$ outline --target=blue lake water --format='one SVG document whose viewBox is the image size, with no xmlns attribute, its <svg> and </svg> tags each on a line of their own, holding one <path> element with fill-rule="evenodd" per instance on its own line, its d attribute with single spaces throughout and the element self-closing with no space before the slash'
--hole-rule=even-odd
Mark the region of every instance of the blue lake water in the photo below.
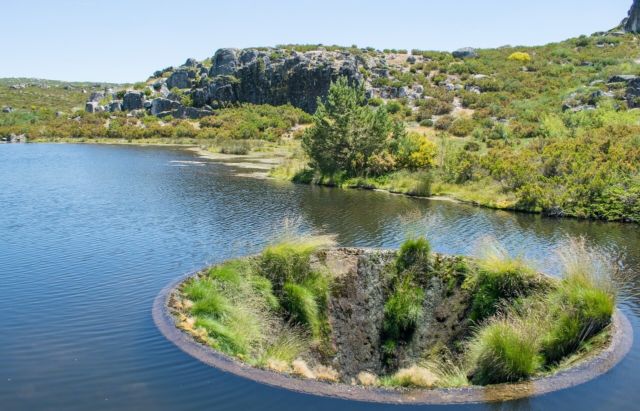
<svg viewBox="0 0 640 411">
<path fill-rule="evenodd" d="M 446 202 L 423 200 L 366 191 L 347 191 L 239 177 L 235 168 L 202 160 L 185 150 L 153 147 L 32 144 L 24 145 L 0 145 L 0 410 L 310 410 L 457 409 L 564 409 L 591 410 L 640 408 L 640 232 L 638 225 L 550 219 L 532 215 L 495 211 Z M 233 256 L 256 252 L 282 228 L 284 221 L 296 221 L 302 229 L 334 233 L 342 246 L 396 247 L 408 234 L 426 234 L 437 252 L 469 254 L 490 237 L 496 238 L 513 253 L 522 253 L 545 271 L 556 272 L 555 248 L 569 236 L 584 236 L 591 245 L 601 247 L 617 257 L 628 276 L 620 305 L 634 326 L 635 340 L 631 353 L 612 371 L 586 384 L 544 396 L 502 404 L 434 407 L 395 406 L 358 403 L 294 393 L 248 381 L 201 364 L 168 342 L 155 327 L 150 313 L 154 298 L 165 285 L 185 273 Z"/>
</svg>

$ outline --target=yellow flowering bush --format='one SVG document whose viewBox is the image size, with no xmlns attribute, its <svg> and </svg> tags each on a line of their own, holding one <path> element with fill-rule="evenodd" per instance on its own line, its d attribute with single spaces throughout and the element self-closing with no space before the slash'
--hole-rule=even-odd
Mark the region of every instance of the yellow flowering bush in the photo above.
<svg viewBox="0 0 640 411">
<path fill-rule="evenodd" d="M 509 61 L 515 61 L 523 63 L 527 63 L 532 61 L 532 57 L 528 53 L 524 52 L 513 52 L 508 58 Z"/>
</svg>

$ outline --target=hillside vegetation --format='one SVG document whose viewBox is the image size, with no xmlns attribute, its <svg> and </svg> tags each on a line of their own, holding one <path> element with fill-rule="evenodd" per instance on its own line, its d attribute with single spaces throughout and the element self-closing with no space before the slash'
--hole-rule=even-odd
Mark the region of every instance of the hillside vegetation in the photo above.
<svg viewBox="0 0 640 411">
<path fill-rule="evenodd" d="M 148 112 L 74 113 L 83 96 L 67 90 L 44 89 L 34 89 L 32 94 L 2 86 L 2 106 L 15 105 L 13 113 L 0 113 L 0 135 L 27 134 L 30 139 L 77 141 L 98 140 L 189 143 L 242 154 L 267 143 L 287 147 L 291 154 L 289 160 L 271 174 L 276 177 L 347 187 L 379 188 L 415 195 L 446 195 L 490 207 L 539 212 L 549 215 L 640 222 L 640 111 L 636 108 L 639 92 L 633 76 L 640 75 L 640 47 L 637 35 L 610 31 L 537 47 L 507 47 L 474 51 L 470 57 L 445 52 L 359 49 L 308 45 L 283 45 L 270 53 L 343 52 L 378 61 L 382 55 L 388 68 L 384 74 L 369 72 L 363 67 L 357 70 L 368 90 L 337 81 L 313 118 L 312 127 L 301 126 L 311 121 L 309 115 L 294 107 L 235 103 L 213 110 L 212 116 L 191 120 L 149 116 Z M 149 85 L 141 82 L 133 87 L 145 92 Z M 183 101 L 190 102 L 190 95 L 183 94 Z M 64 112 L 56 116 L 53 107 Z"/>
</svg>

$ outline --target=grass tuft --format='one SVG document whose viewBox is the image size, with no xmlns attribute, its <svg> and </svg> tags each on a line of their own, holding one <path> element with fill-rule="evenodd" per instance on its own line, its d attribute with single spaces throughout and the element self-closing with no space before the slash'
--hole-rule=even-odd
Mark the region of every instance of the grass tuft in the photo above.
<svg viewBox="0 0 640 411">
<path fill-rule="evenodd" d="M 540 289 L 544 288 L 545 281 L 519 257 L 511 258 L 506 251 L 495 242 L 486 246 L 483 252 L 483 256 L 478 260 L 479 268 L 475 275 L 469 276 L 465 282 L 465 287 L 473 292 L 472 306 L 470 316 L 471 320 L 479 322 L 497 313 L 502 306 L 520 297 L 525 297 Z"/>
<path fill-rule="evenodd" d="M 544 336 L 542 344 L 542 351 L 548 364 L 552 365 L 560 361 L 565 357 L 575 352 L 590 338 L 606 327 L 610 322 L 615 309 L 616 293 L 616 288 L 612 278 L 612 266 L 604 255 L 596 250 L 589 250 L 586 246 L 584 240 L 571 240 L 559 252 L 563 266 L 563 278 L 557 290 L 549 294 L 544 304 L 548 313 L 548 328 Z"/>
<path fill-rule="evenodd" d="M 422 305 L 425 297 L 424 291 L 413 283 L 409 277 L 405 277 L 398 285 L 394 292 L 384 305 L 384 329 L 386 336 L 394 340 L 406 340 L 411 336 L 417 325 L 423 316 L 423 309 Z"/>
<path fill-rule="evenodd" d="M 432 372 L 426 368 L 414 365 L 412 367 L 401 369 L 391 376 L 383 377 L 381 381 L 382 386 L 395 387 L 420 388 L 433 388 L 438 382 L 438 377 Z"/>
<path fill-rule="evenodd" d="M 313 336 L 315 337 L 319 336 L 320 330 L 320 325 L 319 310 L 315 295 L 310 289 L 298 284 L 286 282 L 283 289 L 282 305 L 289 314 L 292 320 L 295 322 L 308 326 Z"/>
<path fill-rule="evenodd" d="M 543 360 L 539 353 L 540 347 L 540 340 L 534 328 L 530 327 L 529 323 L 516 318 L 498 318 L 482 328 L 469 345 L 470 356 L 475 367 L 472 372 L 471 381 L 476 384 L 483 385 L 507 382 L 515 382 L 523 380 L 531 376 L 541 367 Z"/>
<path fill-rule="evenodd" d="M 420 238 L 408 239 L 401 245 L 396 262 L 396 267 L 399 272 L 406 270 L 413 270 L 416 272 L 425 272 L 429 267 L 429 260 L 431 248 L 427 239 L 423 237 L 418 237 Z"/>
</svg>

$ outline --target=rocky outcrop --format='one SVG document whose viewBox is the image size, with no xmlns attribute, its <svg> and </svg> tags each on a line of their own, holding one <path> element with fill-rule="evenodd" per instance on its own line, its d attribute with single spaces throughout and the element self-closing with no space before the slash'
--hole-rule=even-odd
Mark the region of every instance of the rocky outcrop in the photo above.
<svg viewBox="0 0 640 411">
<path fill-rule="evenodd" d="M 242 50 L 227 48 L 218 50 L 212 58 L 212 65 L 207 74 L 200 70 L 200 80 L 189 92 L 196 107 L 208 105 L 219 107 L 238 102 L 279 105 L 289 103 L 306 111 L 311 112 L 315 111 L 318 97 L 326 95 L 331 82 L 344 75 L 354 82 L 362 81 L 362 77 L 358 71 L 359 63 L 354 55 L 349 53 L 318 51 L 299 53 L 293 51 L 269 49 L 246 49 Z M 185 71 L 174 71 L 167 82 L 168 87 L 188 88 Z M 174 82 L 174 77 L 180 75 L 180 83 Z"/>
<path fill-rule="evenodd" d="M 453 57 L 463 59 L 471 58 L 475 58 L 478 57 L 477 51 L 474 48 L 468 47 L 464 48 L 462 48 L 452 52 Z"/>
<path fill-rule="evenodd" d="M 25 134 L 15 134 L 11 134 L 3 137 L 0 136 L 0 141 L 7 143 L 27 143 L 28 140 Z"/>
<path fill-rule="evenodd" d="M 89 101 L 101 101 L 104 96 L 123 100 L 120 109 L 124 111 L 147 109 L 152 115 L 169 114 L 179 116 L 200 116 L 215 109 L 239 103 L 267 104 L 276 105 L 290 104 L 310 113 L 316 111 L 318 99 L 325 97 L 332 82 L 342 75 L 351 83 L 364 85 L 367 98 L 397 99 L 402 98 L 410 102 L 424 98 L 424 87 L 420 84 L 407 84 L 405 75 L 417 61 L 425 61 L 425 57 L 406 54 L 392 54 L 370 49 L 326 49 L 320 46 L 314 50 L 299 52 L 289 48 L 253 48 L 245 49 L 225 48 L 217 50 L 212 58 L 199 62 L 190 58 L 181 66 L 156 71 L 148 80 L 143 95 L 130 95 L 125 98 L 112 91 L 103 93 L 101 97 L 92 95 Z M 156 104 L 156 108 L 146 100 L 152 101 L 158 98 L 168 99 L 182 104 L 182 110 L 173 103 L 169 110 L 157 109 L 158 104 L 168 104 L 162 101 Z M 476 51 L 468 51 L 464 56 L 472 56 Z M 97 111 L 97 107 L 87 106 L 88 110 Z M 188 108 L 181 103 L 187 101 L 191 102 Z M 109 105 L 104 108 L 112 112 L 113 108 Z M 117 112 L 119 106 L 112 106 Z"/>
<path fill-rule="evenodd" d="M 634 0 L 632 5 L 629 11 L 628 16 L 623 22 L 623 26 L 625 31 L 635 33 L 640 33 L 640 0 Z"/>
<path fill-rule="evenodd" d="M 87 101 L 85 105 L 85 111 L 89 113 L 93 113 L 97 112 L 98 103 L 95 101 Z"/>
<path fill-rule="evenodd" d="M 195 78 L 195 74 L 192 70 L 181 69 L 172 73 L 167 80 L 166 84 L 169 89 L 177 88 L 181 89 L 190 88 L 192 83 L 192 78 Z"/>
<path fill-rule="evenodd" d="M 229 75 L 235 73 L 239 62 L 238 59 L 238 50 L 231 48 L 224 48 L 216 51 L 216 52 L 213 58 L 213 65 L 209 73 L 210 76 L 213 77 L 220 75 Z"/>
<path fill-rule="evenodd" d="M 144 108 L 144 102 L 145 98 L 143 93 L 138 91 L 129 91 L 124 94 L 122 105 L 122 110 L 127 111 L 135 110 Z"/>
<path fill-rule="evenodd" d="M 469 293 L 459 287 L 452 288 L 437 275 L 432 275 L 426 281 L 422 319 L 410 340 L 398 346 L 392 364 L 384 355 L 383 344 L 384 308 L 390 293 L 392 278 L 390 268 L 397 256 L 396 251 L 346 248 L 324 250 L 318 254 L 319 262 L 331 272 L 334 278 L 329 304 L 329 320 L 336 354 L 331 365 L 342 374 L 343 380 L 348 381 L 359 373 L 365 371 L 380 375 L 392 369 L 413 365 L 433 348 L 453 347 L 456 341 L 463 339 L 470 330 L 471 323 L 467 318 L 470 301 Z M 455 257 L 433 255 L 436 270 L 455 264 Z"/>
<path fill-rule="evenodd" d="M 121 111 L 122 109 L 122 101 L 120 100 L 115 100 L 108 104 L 108 109 L 110 112 L 114 112 Z"/>
<path fill-rule="evenodd" d="M 104 98 L 105 97 L 105 93 L 100 91 L 95 91 L 97 92 L 92 92 L 88 100 L 90 102 L 98 102 Z"/>
<path fill-rule="evenodd" d="M 329 313 L 336 352 L 334 367 L 346 376 L 356 376 L 361 370 L 380 374 L 383 369 L 381 353 L 382 342 L 381 338 L 384 315 L 383 309 L 386 298 L 387 281 L 385 277 L 385 267 L 395 258 L 395 253 L 386 251 L 372 251 L 343 249 L 327 251 L 322 257 L 326 266 L 336 277 L 335 287 L 330 300 Z"/>
<path fill-rule="evenodd" d="M 626 88 L 624 96 L 624 100 L 626 100 L 627 106 L 630 108 L 636 108 L 640 107 L 640 76 L 632 75 L 615 75 L 610 77 L 608 82 L 609 84 L 624 83 Z"/>
</svg>

